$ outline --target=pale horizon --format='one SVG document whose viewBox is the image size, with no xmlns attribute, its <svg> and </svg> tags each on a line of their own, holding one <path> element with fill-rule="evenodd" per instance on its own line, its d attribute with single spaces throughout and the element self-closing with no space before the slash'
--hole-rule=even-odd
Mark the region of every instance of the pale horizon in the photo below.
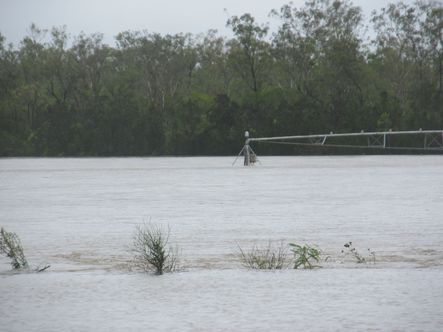
<svg viewBox="0 0 443 332">
<path fill-rule="evenodd" d="M 115 36 L 122 31 L 147 31 L 164 35 L 168 34 L 187 33 L 195 34 L 205 33 L 210 30 L 217 30 L 220 35 L 231 37 L 230 29 L 226 27 L 226 21 L 230 16 L 250 13 L 261 24 L 270 23 L 271 28 L 279 23 L 268 15 L 272 9 L 277 9 L 290 2 L 286 0 L 262 1 L 258 0 L 225 0 L 212 2 L 201 0 L 190 0 L 185 3 L 177 0 L 173 0 L 166 2 L 154 0 L 97 0 L 93 1 L 79 0 L 67 0 L 63 1 L 51 0 L 32 1 L 28 0 L 16 0 L 12 1 L 0 0 L 0 33 L 6 38 L 6 42 L 18 45 L 23 38 L 29 34 L 29 29 L 32 23 L 42 29 L 49 29 L 65 26 L 71 38 L 83 33 L 88 35 L 95 33 L 104 34 L 104 43 L 113 44 Z M 355 0 L 354 4 L 362 8 L 366 23 L 373 10 L 379 10 L 394 1 L 377 0 L 373 1 Z M 305 0 L 296 0 L 291 2 L 297 7 L 303 7 Z M 414 3 L 409 0 L 405 3 Z"/>
</svg>

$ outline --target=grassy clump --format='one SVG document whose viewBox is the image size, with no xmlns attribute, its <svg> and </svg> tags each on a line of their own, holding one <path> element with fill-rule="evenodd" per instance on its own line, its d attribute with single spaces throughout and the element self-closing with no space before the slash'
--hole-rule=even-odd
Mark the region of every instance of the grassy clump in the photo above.
<svg viewBox="0 0 443 332">
<path fill-rule="evenodd" d="M 11 259 L 11 264 L 14 269 L 27 269 L 29 266 L 23 251 L 20 240 L 16 234 L 11 232 L 8 232 L 1 228 L 0 233 L 0 253 L 5 255 Z"/>
<path fill-rule="evenodd" d="M 248 268 L 255 269 L 281 269 L 285 268 L 288 264 L 287 257 L 287 246 L 282 243 L 276 248 L 273 247 L 271 242 L 269 242 L 267 247 L 263 248 L 260 248 L 254 245 L 250 251 L 244 251 L 239 245 L 239 254 L 242 265 Z"/>
<path fill-rule="evenodd" d="M 137 226 L 133 241 L 133 250 L 135 253 L 134 261 L 136 266 L 140 267 L 145 271 L 153 271 L 155 274 L 160 275 L 167 272 L 172 272 L 178 268 L 178 255 L 177 250 L 169 246 L 170 228 L 165 229 L 160 226 L 151 223 Z"/>
<path fill-rule="evenodd" d="M 320 250 L 314 247 L 307 245 L 302 246 L 294 243 L 290 243 L 291 249 L 294 255 L 294 269 L 297 269 L 301 267 L 311 269 L 315 267 L 320 267 L 317 265 L 313 265 L 312 261 L 319 262 L 320 258 Z"/>
</svg>

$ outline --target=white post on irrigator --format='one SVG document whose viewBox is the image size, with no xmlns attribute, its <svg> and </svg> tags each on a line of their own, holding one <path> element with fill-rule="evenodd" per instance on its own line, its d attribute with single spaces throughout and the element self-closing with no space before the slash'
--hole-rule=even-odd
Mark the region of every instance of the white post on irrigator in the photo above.
<svg viewBox="0 0 443 332">
<path fill-rule="evenodd" d="M 244 155 L 244 166 L 249 166 L 250 164 L 250 155 L 249 138 L 249 132 L 247 131 L 246 130 L 244 135 L 245 139 L 245 145 L 243 149 Z"/>
</svg>

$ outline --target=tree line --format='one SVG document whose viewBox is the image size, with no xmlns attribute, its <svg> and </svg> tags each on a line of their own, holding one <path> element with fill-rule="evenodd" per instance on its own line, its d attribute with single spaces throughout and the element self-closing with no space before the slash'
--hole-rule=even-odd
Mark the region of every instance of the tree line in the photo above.
<svg viewBox="0 0 443 332">
<path fill-rule="evenodd" d="M 266 24 L 260 24 L 249 14 L 230 17 L 227 23 L 233 33 L 233 38 L 223 37 L 212 31 L 199 35 L 184 34 L 162 35 L 145 31 L 124 31 L 115 36 L 115 46 L 106 45 L 101 34 L 81 34 L 71 39 L 65 27 L 43 30 L 32 24 L 29 32 L 18 45 L 7 44 L 5 37 L 0 34 L 0 156 L 114 156 L 133 155 L 224 155 L 237 153 L 242 146 L 242 133 L 248 129 L 252 136 L 265 136 L 382 130 L 441 129 L 443 125 L 443 10 L 442 6 L 432 2 L 394 3 L 372 14 L 370 20 L 373 33 L 367 33 L 361 8 L 354 6 L 350 1 L 308 0 L 301 9 L 289 4 L 270 13 L 280 24 L 272 34 Z"/>
</svg>

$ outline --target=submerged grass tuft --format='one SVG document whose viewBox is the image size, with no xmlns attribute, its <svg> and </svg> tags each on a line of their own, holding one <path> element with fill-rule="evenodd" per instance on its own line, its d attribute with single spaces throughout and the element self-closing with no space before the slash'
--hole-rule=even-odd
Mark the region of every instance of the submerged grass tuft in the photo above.
<svg viewBox="0 0 443 332">
<path fill-rule="evenodd" d="M 276 247 L 272 245 L 270 240 L 267 246 L 268 247 L 260 248 L 254 245 L 249 251 L 245 251 L 238 245 L 240 261 L 242 264 L 244 266 L 251 269 L 282 269 L 288 266 L 287 253 L 287 246 L 281 243 Z"/>
</svg>

